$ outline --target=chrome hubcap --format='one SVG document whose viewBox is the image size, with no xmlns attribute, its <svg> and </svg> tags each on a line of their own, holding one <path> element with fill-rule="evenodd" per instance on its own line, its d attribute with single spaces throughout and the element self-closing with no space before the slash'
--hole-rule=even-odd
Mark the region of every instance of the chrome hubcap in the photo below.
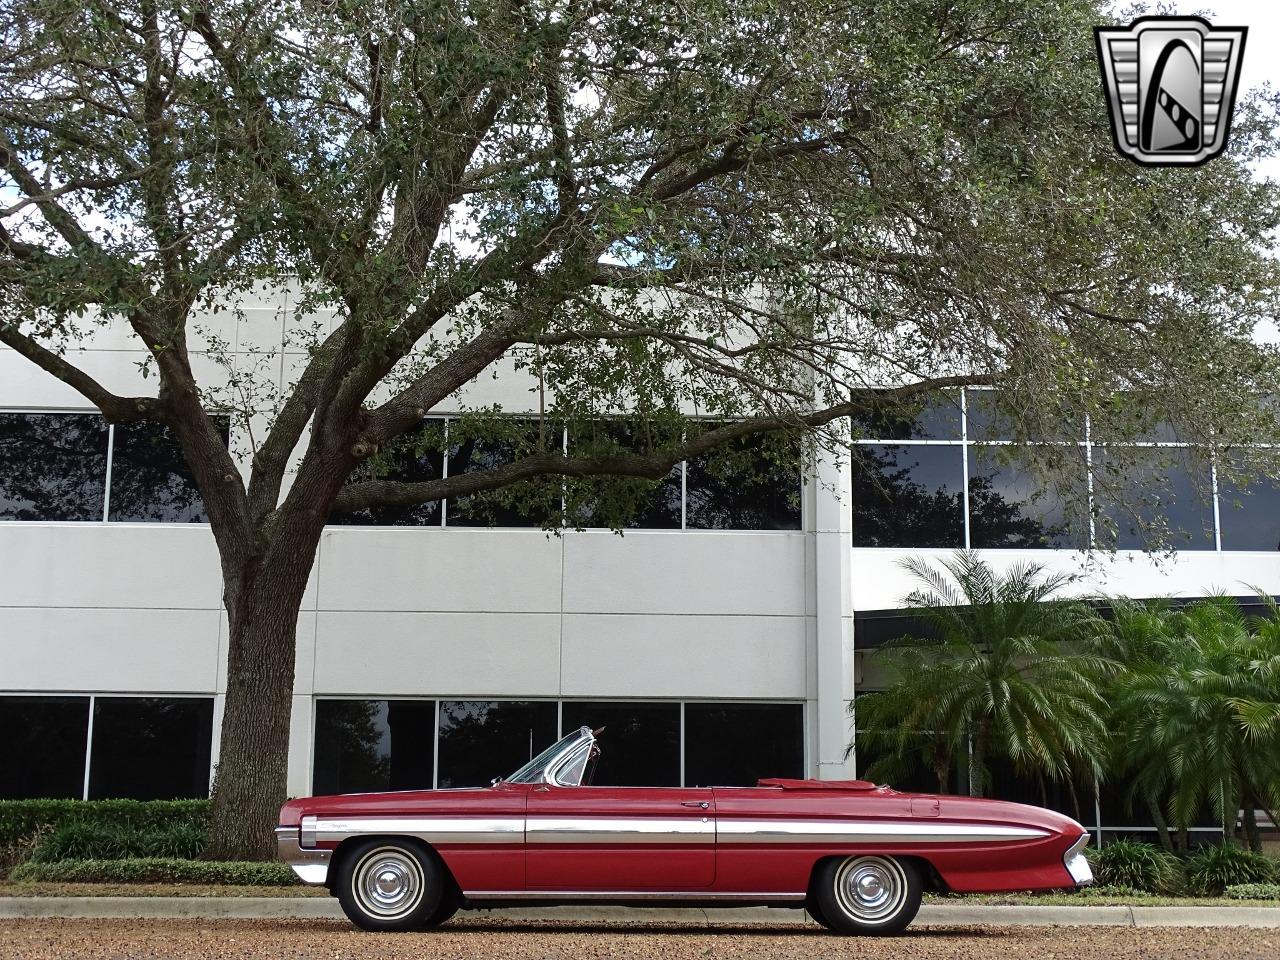
<svg viewBox="0 0 1280 960">
<path fill-rule="evenodd" d="M 381 847 L 367 853 L 356 866 L 352 875 L 353 891 L 362 909 L 370 915 L 382 919 L 395 919 L 411 912 L 422 901 L 424 882 L 422 871 L 416 857 L 401 848 L 393 847 Z"/>
<path fill-rule="evenodd" d="M 888 858 L 870 856 L 849 858 L 840 866 L 835 879 L 835 892 L 838 903 L 847 914 L 860 922 L 873 923 L 888 920 L 898 913 L 905 901 L 907 892 L 907 878 L 901 866 L 895 861 Z"/>
</svg>

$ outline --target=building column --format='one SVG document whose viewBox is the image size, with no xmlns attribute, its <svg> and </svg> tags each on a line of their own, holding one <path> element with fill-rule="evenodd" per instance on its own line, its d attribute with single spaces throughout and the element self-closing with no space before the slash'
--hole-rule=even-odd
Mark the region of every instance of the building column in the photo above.
<svg viewBox="0 0 1280 960">
<path fill-rule="evenodd" d="M 809 728 L 815 738 L 814 751 L 817 778 L 827 780 L 852 778 L 855 760 L 849 748 L 853 733 L 853 719 L 848 710 L 854 692 L 853 619 L 851 591 L 851 464 L 847 450 L 836 454 L 822 449 L 818 454 L 814 478 L 810 482 L 812 511 L 813 561 L 813 607 L 815 626 L 815 721 Z"/>
</svg>

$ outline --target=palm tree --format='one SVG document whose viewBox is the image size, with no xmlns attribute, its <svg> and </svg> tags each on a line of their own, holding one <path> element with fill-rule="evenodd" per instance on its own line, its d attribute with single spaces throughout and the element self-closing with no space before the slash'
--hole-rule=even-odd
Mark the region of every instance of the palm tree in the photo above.
<svg viewBox="0 0 1280 960">
<path fill-rule="evenodd" d="M 1254 850 L 1262 848 L 1254 811 L 1260 806 L 1269 811 L 1280 809 L 1280 611 L 1272 598 L 1264 597 L 1270 617 L 1247 618 L 1236 601 L 1219 595 L 1190 605 L 1180 612 L 1166 611 L 1158 615 L 1159 629 L 1152 629 L 1144 636 L 1121 633 L 1113 652 L 1124 661 L 1125 671 L 1115 677 L 1113 697 L 1120 755 L 1133 776 L 1134 790 L 1152 802 L 1165 801 L 1172 824 L 1184 831 L 1201 809 L 1210 808 L 1223 825 L 1223 838 L 1235 838 L 1237 811 L 1243 808 L 1242 839 Z"/>
<path fill-rule="evenodd" d="M 1111 740 L 1107 765 L 1110 779 L 1127 783 L 1125 798 L 1127 807 L 1140 799 L 1144 804 L 1163 847 L 1172 853 L 1175 848 L 1165 816 L 1168 787 L 1167 767 L 1151 740 L 1135 740 L 1130 734 L 1133 724 L 1130 714 L 1141 709 L 1135 698 L 1125 696 L 1121 689 L 1129 674 L 1125 672 L 1129 667 L 1159 662 L 1163 657 L 1162 651 L 1169 649 L 1170 639 L 1182 633 L 1182 613 L 1168 601 L 1115 598 L 1108 601 L 1112 613 L 1111 626 L 1103 638 L 1102 650 L 1121 667 L 1112 677 L 1107 694 Z M 1187 823 L 1178 826 L 1176 848 L 1184 853 L 1188 850 Z"/>
<path fill-rule="evenodd" d="M 988 758 L 1006 757 L 1020 774 L 1058 781 L 1083 772 L 1095 780 L 1100 776 L 1107 734 L 1101 685 L 1112 664 L 1095 649 L 1103 628 L 1093 609 L 1083 602 L 1055 598 L 1074 578 L 1048 572 L 1038 563 L 1018 563 L 1001 574 L 971 553 L 962 551 L 937 568 L 914 557 L 902 563 L 921 585 L 903 600 L 931 628 L 932 636 L 903 638 L 878 651 L 877 660 L 889 673 L 887 689 L 859 698 L 856 719 L 868 745 L 886 755 L 870 767 L 873 778 L 900 771 L 911 764 L 928 763 L 944 790 L 953 758 L 960 756 L 972 795 L 981 796 L 989 781 Z"/>
</svg>

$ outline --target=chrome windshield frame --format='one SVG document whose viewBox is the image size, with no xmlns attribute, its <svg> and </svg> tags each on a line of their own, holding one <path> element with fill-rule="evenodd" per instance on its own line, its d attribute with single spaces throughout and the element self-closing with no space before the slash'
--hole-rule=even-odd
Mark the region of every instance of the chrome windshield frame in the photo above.
<svg viewBox="0 0 1280 960">
<path fill-rule="evenodd" d="M 556 779 L 562 768 L 576 757 L 579 751 L 584 749 L 589 750 L 596 740 L 591 727 L 582 726 L 573 734 L 569 734 L 533 759 L 504 782 L 530 784 L 558 785 L 567 786 Z M 525 779 L 517 780 L 515 777 L 524 775 Z"/>
</svg>

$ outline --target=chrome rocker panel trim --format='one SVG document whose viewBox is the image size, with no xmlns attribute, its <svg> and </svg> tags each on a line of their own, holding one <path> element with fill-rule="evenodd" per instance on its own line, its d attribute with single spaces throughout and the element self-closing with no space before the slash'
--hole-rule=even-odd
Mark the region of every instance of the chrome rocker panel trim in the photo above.
<svg viewBox="0 0 1280 960">
<path fill-rule="evenodd" d="M 725 901 L 744 901 L 753 903 L 800 902 L 806 899 L 806 893 L 784 892 L 717 892 L 696 888 L 673 891 L 596 890 L 586 891 L 544 890 L 502 891 L 474 890 L 464 891 L 462 895 L 470 901 L 481 903 L 489 901 L 521 901 L 550 900 L 559 902 L 570 901 L 678 901 L 682 902 Z"/>
<path fill-rule="evenodd" d="M 277 841 L 277 858 L 288 864 L 303 883 L 314 885 L 322 885 L 326 883 L 332 851 L 327 849 L 304 849 L 301 844 L 301 836 L 299 828 L 278 826 L 275 830 Z"/>
</svg>

